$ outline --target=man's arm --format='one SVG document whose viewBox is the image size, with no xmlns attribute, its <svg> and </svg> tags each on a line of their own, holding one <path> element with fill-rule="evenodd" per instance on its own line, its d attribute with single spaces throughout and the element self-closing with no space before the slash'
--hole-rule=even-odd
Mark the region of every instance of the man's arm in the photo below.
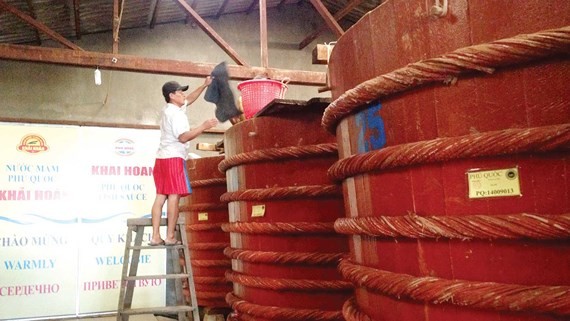
<svg viewBox="0 0 570 321">
<path fill-rule="evenodd" d="M 217 125 L 218 121 L 215 119 L 210 119 L 208 120 L 207 120 L 199 126 L 183 133 L 178 137 L 178 139 L 181 143 L 185 143 L 197 137 L 201 134 L 206 130 L 211 128 Z"/>
<path fill-rule="evenodd" d="M 188 105 L 192 104 L 195 101 L 199 98 L 204 89 L 210 85 L 213 79 L 209 76 L 208 75 L 205 79 L 204 83 L 198 87 L 196 89 L 186 96 L 186 100 Z"/>
</svg>

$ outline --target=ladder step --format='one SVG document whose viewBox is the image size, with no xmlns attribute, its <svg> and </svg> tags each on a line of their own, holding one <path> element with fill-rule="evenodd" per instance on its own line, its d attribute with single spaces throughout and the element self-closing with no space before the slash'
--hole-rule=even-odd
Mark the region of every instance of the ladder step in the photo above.
<svg viewBox="0 0 570 321">
<path fill-rule="evenodd" d="M 136 280 L 155 279 L 173 279 L 188 278 L 190 274 L 168 274 L 164 275 L 151 275 L 133 276 L 129 276 L 125 277 L 125 280 L 130 281 Z"/>
<path fill-rule="evenodd" d="M 195 308 L 191 306 L 183 305 L 177 305 L 179 306 L 174 306 L 143 308 L 133 308 L 125 309 L 120 313 L 128 315 L 145 314 L 168 313 L 172 313 L 189 312 L 194 310 Z"/>
</svg>

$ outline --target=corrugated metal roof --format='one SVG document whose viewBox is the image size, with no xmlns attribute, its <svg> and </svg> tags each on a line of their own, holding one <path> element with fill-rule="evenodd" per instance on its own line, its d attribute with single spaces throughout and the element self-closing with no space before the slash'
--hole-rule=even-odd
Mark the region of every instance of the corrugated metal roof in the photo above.
<svg viewBox="0 0 570 321">
<path fill-rule="evenodd" d="M 102 32 L 108 32 L 113 30 L 113 0 L 0 0 L 2 2 L 30 16 L 40 23 L 67 39 L 72 41 L 83 35 Z M 163 24 L 183 21 L 187 20 L 187 13 L 176 0 L 118 0 L 124 5 L 120 25 L 121 29 L 138 28 L 150 28 L 154 11 L 156 10 L 156 24 Z M 19 44 L 36 44 L 50 38 L 39 31 L 10 12 L 2 11 L 0 3 L 0 43 Z M 259 0 L 185 0 L 202 18 L 210 18 L 219 17 L 223 19 L 223 15 L 237 13 L 251 13 L 257 11 Z M 356 22 L 367 12 L 378 6 L 383 0 L 363 0 L 338 23 L 346 28 Z M 267 0 L 267 8 L 277 8 L 284 10 L 293 5 L 299 5 L 308 0 Z M 344 8 L 354 0 L 322 0 L 322 2 L 332 14 Z M 80 22 L 79 36 L 76 31 L 76 19 Z M 77 12 L 74 7 L 74 2 L 79 4 Z M 314 10 L 311 5 L 307 5 L 308 9 Z"/>
</svg>

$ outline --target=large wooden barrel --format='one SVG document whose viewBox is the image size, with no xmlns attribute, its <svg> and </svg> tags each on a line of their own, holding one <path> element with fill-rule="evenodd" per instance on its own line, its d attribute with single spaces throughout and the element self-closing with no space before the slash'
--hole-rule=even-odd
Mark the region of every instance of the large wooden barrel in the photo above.
<svg viewBox="0 0 570 321">
<path fill-rule="evenodd" d="M 337 269 L 339 259 L 348 253 L 348 239 L 334 231 L 335 219 L 345 216 L 340 185 L 332 183 L 327 175 L 328 168 L 338 159 L 335 138 L 320 126 L 321 114 L 330 101 L 315 99 L 308 102 L 276 100 L 260 112 L 257 117 L 237 124 L 226 131 L 224 139 L 225 159 L 220 165 L 220 169 L 226 172 L 228 192 L 220 198 L 229 203 L 230 223 L 223 226 L 224 231 L 230 232 L 231 247 L 224 252 L 232 259 L 232 270 L 225 275 L 233 282 L 233 291 L 226 298 L 236 313 L 237 320 L 342 320 L 341 307 L 351 293 L 352 285 L 343 279 Z"/>
<path fill-rule="evenodd" d="M 205 308 L 225 308 L 229 309 L 229 305 L 225 302 L 225 295 L 232 290 L 232 285 L 225 277 L 226 270 L 230 268 L 231 262 L 223 253 L 224 249 L 229 246 L 229 234 L 221 230 L 221 224 L 229 222 L 227 204 L 220 201 L 220 196 L 226 192 L 226 182 L 225 175 L 218 170 L 219 163 L 223 160 L 224 156 L 189 159 L 186 166 L 191 182 L 192 194 L 180 200 L 180 215 L 186 215 L 186 230 L 198 305 Z"/>
<path fill-rule="evenodd" d="M 338 265 L 344 277 L 356 286 L 354 297 L 346 302 L 343 310 L 346 320 L 416 321 L 421 320 L 567 320 L 570 316 L 570 26 L 570 2 L 534 0 L 518 1 L 459 0 L 455 1 L 388 0 L 363 18 L 341 37 L 332 51 L 329 68 L 333 99 L 323 116 L 323 126 L 336 134 L 341 159 L 330 168 L 330 176 L 342 182 L 347 217 L 336 221 L 336 232 L 351 235 L 351 256 Z M 437 2 L 450 3 L 444 16 L 430 7 Z"/>
</svg>

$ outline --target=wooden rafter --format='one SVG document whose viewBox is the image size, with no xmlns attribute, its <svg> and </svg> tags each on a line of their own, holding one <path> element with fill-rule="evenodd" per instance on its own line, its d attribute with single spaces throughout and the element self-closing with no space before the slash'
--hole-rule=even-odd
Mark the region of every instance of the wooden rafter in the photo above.
<svg viewBox="0 0 570 321">
<path fill-rule="evenodd" d="M 266 0 L 259 0 L 260 22 L 260 48 L 261 66 L 265 68 L 269 67 L 268 52 L 268 45 L 267 22 L 267 4 Z"/>
<path fill-rule="evenodd" d="M 113 41 L 112 52 L 114 53 L 118 53 L 119 39 L 119 34 L 122 15 L 122 9 L 123 11 L 122 5 L 118 2 L 121 0 L 114 0 L 113 3 Z"/>
<path fill-rule="evenodd" d="M 33 18 L 15 7 L 7 3 L 2 0 L 0 0 L 0 9 L 3 9 L 13 14 L 20 19 L 29 24 L 38 30 L 44 33 L 52 39 L 67 47 L 71 49 L 78 50 L 84 50 L 68 40 L 42 23 Z"/>
<path fill-rule="evenodd" d="M 341 10 L 334 14 L 334 18 L 337 22 L 348 14 L 356 7 L 361 4 L 365 0 L 352 0 Z M 321 27 L 306 37 L 299 45 L 299 49 L 303 49 L 314 40 L 323 32 L 327 29 L 327 25 L 322 25 Z"/>
<path fill-rule="evenodd" d="M 194 9 L 183 0 L 176 0 L 193 18 L 203 31 L 205 31 L 212 40 L 217 43 L 220 48 L 225 52 L 239 65 L 248 66 L 248 65 L 231 47 L 231 46 L 222 39 L 207 23 L 207 22 L 200 17 Z"/>
<path fill-rule="evenodd" d="M 192 16 L 187 12 L 186 11 L 185 24 L 188 25 L 192 20 Z M 196 9 L 197 5 L 197 4 L 196 0 L 194 0 L 190 3 L 190 7 L 194 10 Z"/>
<path fill-rule="evenodd" d="M 278 10 L 281 10 L 284 5 L 285 5 L 286 1 L 287 0 L 282 0 L 276 5 L 278 6 L 276 6 Z"/>
<path fill-rule="evenodd" d="M 338 37 L 342 36 L 344 33 L 344 31 L 333 17 L 328 10 L 320 0 L 310 0 L 311 3 L 319 13 L 323 19 L 324 19 L 326 24 L 333 33 Z"/>
<path fill-rule="evenodd" d="M 32 0 L 27 0 L 27 4 L 30 12 L 30 16 L 35 20 L 37 19 L 37 17 L 35 13 L 35 10 L 33 5 Z M 39 31 L 38 29 L 34 28 L 35 33 L 37 42 L 40 46 L 42 43 Z"/>
<path fill-rule="evenodd" d="M 152 29 L 154 28 L 156 24 L 156 20 L 158 15 L 159 9 L 159 5 L 161 1 L 162 0 L 157 0 L 153 8 L 152 9 L 152 14 L 150 23 L 149 28 Z"/>
<path fill-rule="evenodd" d="M 77 39 L 81 39 L 82 34 L 81 33 L 81 28 L 80 9 L 80 0 L 73 0 L 74 19 L 75 29 L 75 34 Z"/>
<path fill-rule="evenodd" d="M 252 0 L 252 2 L 246 11 L 247 16 L 248 15 L 253 12 L 258 4 L 258 0 Z"/>
<path fill-rule="evenodd" d="M 83 51 L 74 51 L 66 49 L 38 47 L 34 46 L 12 45 L 0 45 L 0 59 L 41 63 L 56 64 L 70 66 L 90 68 L 100 67 L 105 69 L 154 74 L 174 75 L 192 77 L 203 77 L 208 76 L 217 64 L 211 63 L 197 63 L 186 61 L 146 58 L 137 56 Z M 291 84 L 314 86 L 324 86 L 326 82 L 326 73 L 305 71 L 243 66 L 235 65 L 228 65 L 230 80 L 248 80 L 260 75 L 273 79 L 282 79 L 289 78 Z"/>
<path fill-rule="evenodd" d="M 225 11 L 225 9 L 229 1 L 230 0 L 224 0 L 224 1 L 218 11 L 216 15 L 215 16 L 216 20 L 217 18 L 218 20 Z"/>
</svg>

